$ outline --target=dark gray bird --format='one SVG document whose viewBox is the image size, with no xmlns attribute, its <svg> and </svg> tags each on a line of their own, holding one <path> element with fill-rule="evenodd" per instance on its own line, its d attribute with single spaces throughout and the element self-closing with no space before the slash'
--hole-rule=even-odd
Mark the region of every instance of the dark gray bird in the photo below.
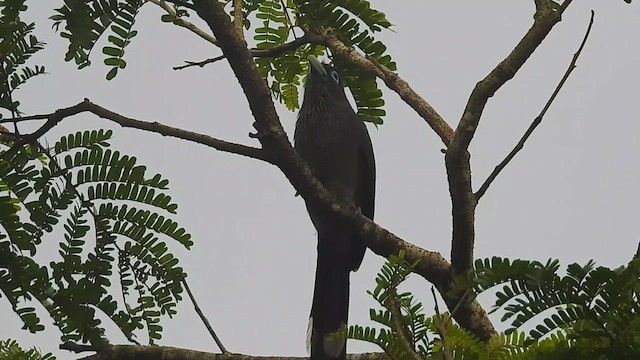
<svg viewBox="0 0 640 360">
<path fill-rule="evenodd" d="M 374 155 L 371 141 L 365 125 L 349 104 L 338 73 L 331 65 L 321 63 L 316 57 L 309 56 L 310 71 L 305 87 L 303 104 L 298 115 L 294 137 L 296 152 L 305 160 L 321 183 L 336 199 L 354 207 L 370 220 L 374 218 L 375 182 L 376 175 Z M 309 325 L 309 344 L 311 348 L 311 360 L 325 360 L 346 359 L 346 342 L 330 335 L 346 327 L 348 315 L 350 271 L 356 271 L 362 262 L 366 248 L 364 241 L 354 233 L 337 226 L 307 204 L 307 208 L 318 235 L 317 249 L 318 253 L 314 292 Z"/>
</svg>

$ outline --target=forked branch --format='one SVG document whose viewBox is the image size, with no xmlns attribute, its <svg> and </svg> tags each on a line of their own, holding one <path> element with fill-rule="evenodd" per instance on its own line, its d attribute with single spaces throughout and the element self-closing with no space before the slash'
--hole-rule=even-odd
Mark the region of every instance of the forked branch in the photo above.
<svg viewBox="0 0 640 360">
<path fill-rule="evenodd" d="M 476 200 L 479 200 L 486 192 L 489 187 L 499 174 L 506 166 L 524 146 L 526 142 L 534 131 L 540 124 L 544 116 L 552 104 L 567 80 L 572 72 L 577 67 L 576 63 L 585 45 L 590 33 L 594 20 L 595 13 L 592 9 L 590 20 L 586 32 L 578 49 L 574 54 L 572 60 L 562 78 L 540 113 L 533 121 L 522 137 L 510 152 L 494 169 L 475 194 Z"/>
<path fill-rule="evenodd" d="M 485 106 L 491 96 L 516 74 L 553 28 L 561 19 L 562 13 L 571 1 L 566 1 L 561 8 L 554 10 L 550 1 L 536 0 L 536 11 L 533 25 L 506 58 L 499 63 L 485 78 L 478 82 L 472 92 L 445 156 L 445 163 L 452 205 L 453 229 L 452 239 L 451 260 L 454 275 L 461 274 L 472 268 L 474 243 L 475 239 L 475 209 L 478 201 L 472 189 L 470 158 L 468 148 L 476 131 Z"/>
</svg>

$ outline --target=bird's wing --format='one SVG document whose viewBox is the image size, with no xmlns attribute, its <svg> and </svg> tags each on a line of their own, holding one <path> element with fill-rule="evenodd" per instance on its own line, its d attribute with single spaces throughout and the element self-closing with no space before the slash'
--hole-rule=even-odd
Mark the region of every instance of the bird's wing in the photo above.
<svg viewBox="0 0 640 360">
<path fill-rule="evenodd" d="M 372 220 L 374 219 L 376 183 L 376 170 L 374 154 L 371 140 L 365 128 L 365 133 L 359 147 L 359 162 L 358 181 L 357 204 L 360 208 L 363 215 Z"/>
<path fill-rule="evenodd" d="M 358 149 L 358 170 L 357 187 L 355 195 L 355 202 L 363 215 L 372 220 L 374 219 L 376 175 L 375 160 L 372 146 L 370 138 L 363 123 L 363 131 Z M 366 246 L 363 240 L 358 236 L 354 236 L 350 244 L 350 267 L 352 271 L 356 271 L 360 267 L 366 251 Z"/>
</svg>

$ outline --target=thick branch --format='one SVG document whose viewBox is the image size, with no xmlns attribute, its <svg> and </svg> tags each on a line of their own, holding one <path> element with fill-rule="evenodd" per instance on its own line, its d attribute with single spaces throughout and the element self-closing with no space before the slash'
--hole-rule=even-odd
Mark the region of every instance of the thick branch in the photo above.
<svg viewBox="0 0 640 360">
<path fill-rule="evenodd" d="M 157 359 L 170 360 L 308 360 L 308 357 L 258 356 L 230 353 L 219 354 L 165 346 L 120 345 L 108 345 L 102 348 L 97 349 L 98 353 L 82 358 L 85 360 L 153 360 Z M 386 356 L 382 353 L 363 353 L 347 355 L 347 360 L 384 360 Z M 73 344 L 66 344 L 60 346 L 61 349 L 77 352 L 90 351 L 95 351 L 87 348 L 79 348 Z"/>
<path fill-rule="evenodd" d="M 276 164 L 298 192 L 307 201 L 339 222 L 360 232 L 367 241 L 367 246 L 377 254 L 386 257 L 404 250 L 408 261 L 413 263 L 421 259 L 415 272 L 423 276 L 442 291 L 449 286 L 451 278 L 450 265 L 440 254 L 428 251 L 406 242 L 362 216 L 354 209 L 334 201 L 332 197 L 312 175 L 309 169 L 296 154 L 283 130 L 273 104 L 267 85 L 258 72 L 251 53 L 243 39 L 239 37 L 232 25 L 228 16 L 217 1 L 209 0 L 193 0 L 198 15 L 205 20 L 218 40 L 220 46 L 244 92 L 255 120 L 254 126 L 258 131 L 257 137 Z M 464 326 L 482 339 L 487 339 L 495 333 L 486 314 L 476 302 L 475 307 L 467 306 L 458 314 L 474 314 L 466 319 L 456 319 Z"/>
<path fill-rule="evenodd" d="M 312 175 L 309 169 L 297 155 L 290 143 L 281 125 L 273 104 L 268 87 L 258 72 L 250 52 L 246 47 L 244 40 L 238 37 L 231 24 L 229 18 L 218 2 L 210 0 L 194 0 L 199 15 L 209 24 L 218 39 L 222 49 L 244 91 L 255 119 L 254 127 L 258 130 L 257 138 L 261 141 L 263 148 L 273 156 L 274 163 L 282 170 L 294 187 L 306 200 L 315 204 L 320 208 L 344 223 L 358 229 L 368 241 L 368 245 L 374 252 L 385 257 L 397 253 L 401 250 L 406 251 L 408 262 L 423 259 L 415 270 L 437 286 L 448 284 L 449 263 L 438 253 L 428 251 L 406 242 L 367 219 L 352 208 L 336 202 L 333 198 Z"/>
<path fill-rule="evenodd" d="M 12 157 L 21 147 L 38 139 L 65 118 L 84 112 L 90 112 L 102 118 L 115 122 L 124 127 L 134 128 L 148 131 L 160 134 L 164 136 L 170 136 L 212 147 L 217 150 L 241 155 L 261 160 L 267 162 L 271 162 L 266 153 L 261 149 L 251 147 L 239 144 L 227 142 L 210 136 L 181 129 L 161 124 L 157 122 L 150 122 L 138 120 L 126 117 L 104 108 L 85 99 L 84 101 L 76 105 L 66 108 L 58 110 L 51 114 L 26 117 L 18 119 L 22 121 L 36 119 L 47 119 L 44 125 L 31 134 L 24 135 L 20 141 L 5 153 L 3 155 L 4 160 Z"/>
<path fill-rule="evenodd" d="M 242 23 L 244 22 L 242 10 L 243 4 L 243 0 L 233 0 L 234 16 L 234 24 L 238 33 L 240 37 L 244 37 L 243 28 L 244 24 Z"/>
<path fill-rule="evenodd" d="M 595 12 L 592 9 L 590 20 L 586 32 L 580 45 L 573 57 L 564 75 L 556 87 L 554 91 L 539 114 L 535 119 L 515 146 L 510 152 L 495 168 L 478 190 L 475 195 L 476 199 L 479 200 L 485 193 L 491 184 L 506 166 L 524 146 L 526 142 L 533 132 L 540 124 L 544 116 L 557 96 L 572 72 L 577 67 L 576 64 L 579 57 L 585 45 L 591 30 L 593 24 Z"/>
<path fill-rule="evenodd" d="M 451 259 L 454 275 L 464 273 L 472 268 L 475 231 L 474 226 L 475 207 L 478 201 L 472 191 L 471 177 L 470 156 L 468 152 L 469 145 L 476 131 L 483 111 L 488 99 L 494 95 L 496 91 L 515 75 L 552 29 L 561 19 L 562 10 L 555 11 L 542 0 L 538 0 L 536 4 L 537 11 L 534 17 L 534 24 L 523 37 L 510 54 L 502 61 L 482 80 L 478 82 L 471 94 L 462 117 L 456 129 L 454 136 L 446 153 L 445 162 L 449 184 L 449 189 L 452 202 L 453 229 L 452 240 Z"/>
</svg>

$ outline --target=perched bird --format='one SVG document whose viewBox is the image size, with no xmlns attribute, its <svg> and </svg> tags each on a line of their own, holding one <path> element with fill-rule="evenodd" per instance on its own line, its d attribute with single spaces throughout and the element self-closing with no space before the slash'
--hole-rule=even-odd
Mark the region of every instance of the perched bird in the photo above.
<svg viewBox="0 0 640 360">
<path fill-rule="evenodd" d="M 331 65 L 321 63 L 317 58 L 309 56 L 310 72 L 305 86 L 303 103 L 297 119 L 294 137 L 295 148 L 299 155 L 309 166 L 320 182 L 337 200 L 352 206 L 369 219 L 374 218 L 375 182 L 376 173 L 373 148 L 366 126 L 349 104 L 338 73 Z M 349 281 L 350 271 L 356 271 L 362 262 L 366 248 L 364 241 L 353 232 L 337 226 L 307 204 L 307 209 L 318 234 L 316 277 L 309 326 L 309 343 L 311 350 L 311 360 L 346 359 L 345 340 L 330 335 L 346 328 L 349 302 Z"/>
</svg>

